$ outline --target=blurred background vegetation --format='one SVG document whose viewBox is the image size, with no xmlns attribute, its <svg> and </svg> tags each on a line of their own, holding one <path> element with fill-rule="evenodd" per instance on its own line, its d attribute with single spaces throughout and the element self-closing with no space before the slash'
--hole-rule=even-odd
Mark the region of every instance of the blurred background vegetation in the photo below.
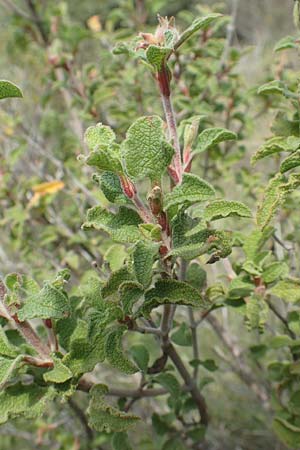
<svg viewBox="0 0 300 450">
<path fill-rule="evenodd" d="M 29 273 L 40 281 L 49 278 L 55 270 L 66 266 L 71 269 L 74 292 L 78 281 L 84 282 L 95 261 L 102 271 L 109 271 L 109 265 L 121 265 L 126 255 L 120 246 L 112 244 L 105 236 L 85 233 L 80 229 L 87 208 L 100 202 L 105 205 L 106 200 L 91 178 L 91 174 L 76 158 L 85 153 L 82 138 L 85 128 L 98 121 L 110 124 L 122 137 L 132 120 L 143 114 L 162 113 L 153 81 L 146 78 L 143 68 L 111 53 L 114 46 L 144 30 L 152 30 L 156 24 L 156 14 L 175 16 L 179 28 L 183 28 L 207 8 L 235 16 L 228 60 L 229 77 L 216 82 L 228 37 L 228 19 L 216 33 L 216 40 L 203 50 L 204 63 L 189 57 L 189 47 L 185 50 L 186 59 L 178 62 L 178 78 L 174 80 L 174 104 L 180 120 L 195 114 L 205 114 L 204 124 L 223 125 L 239 132 L 239 145 L 217 151 L 199 167 L 199 173 L 216 182 L 219 190 L 252 206 L 260 193 L 259 182 L 264 177 L 249 169 L 249 161 L 252 153 L 269 133 L 269 125 L 274 113 L 272 105 L 256 96 L 256 87 L 265 80 L 272 79 L 280 67 L 299 69 L 299 59 L 279 59 L 272 52 L 276 40 L 292 32 L 292 0 L 229 0 L 225 2 L 185 0 L 80 0 L 58 1 L 0 0 L 0 56 L 1 78 L 12 80 L 22 88 L 25 97 L 22 102 L 13 101 L 2 103 L 0 109 L 0 276 L 15 270 Z M 221 328 L 204 326 L 200 334 L 202 359 L 218 357 L 219 373 L 206 373 L 207 395 L 212 420 L 206 448 L 212 450 L 280 450 L 286 448 L 277 441 L 270 427 L 272 416 L 265 392 L 263 369 L 254 358 L 250 347 L 260 343 L 260 336 L 241 332 L 243 316 L 223 314 Z M 48 417 L 34 424 L 27 424 L 21 421 L 0 428 L 2 450 L 40 448 L 63 449 L 78 448 L 74 436 L 79 439 L 83 432 L 77 425 L 77 419 L 71 409 L 68 413 L 58 410 L 50 412 Z M 150 450 L 155 439 L 159 442 L 160 437 L 153 437 L 145 426 L 143 443 L 136 448 Z M 232 179 L 241 185 L 241 192 L 234 191 Z M 217 336 L 222 337 L 228 345 L 221 349 Z M 145 417 L 144 404 L 140 402 L 139 413 Z M 109 379 L 112 373 L 104 368 L 103 377 Z M 215 274 L 211 268 L 209 277 L 218 277 L 218 263 Z M 55 182 L 52 186 L 42 186 L 46 182 Z M 228 100 L 233 103 L 228 114 Z M 160 413 L 158 405 L 149 404 Z M 251 132 L 251 142 L 246 140 Z M 227 335 L 226 326 L 232 331 Z M 53 431 L 49 424 L 55 424 Z"/>
</svg>

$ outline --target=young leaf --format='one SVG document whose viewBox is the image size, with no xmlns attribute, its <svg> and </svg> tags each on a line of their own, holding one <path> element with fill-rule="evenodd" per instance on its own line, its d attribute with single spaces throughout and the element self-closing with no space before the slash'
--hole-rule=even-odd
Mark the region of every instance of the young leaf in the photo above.
<svg viewBox="0 0 300 450">
<path fill-rule="evenodd" d="M 126 134 L 126 138 L 121 147 L 121 151 L 125 164 L 128 175 L 134 180 L 140 180 L 148 177 L 153 181 L 160 180 L 161 176 L 171 162 L 174 150 L 165 140 L 163 129 L 163 121 L 157 116 L 146 116 L 140 118 L 133 123 Z"/>
<path fill-rule="evenodd" d="M 236 216 L 249 218 L 252 216 L 249 208 L 242 203 L 235 201 L 220 200 L 216 200 L 209 203 L 204 212 L 204 219 L 207 221 L 211 221 L 233 216 Z"/>
<path fill-rule="evenodd" d="M 225 141 L 236 140 L 238 136 L 234 132 L 221 128 L 208 128 L 203 131 L 199 136 L 198 140 L 197 147 L 193 153 L 198 153 L 203 152 L 216 145 L 220 143 Z"/>
<path fill-rule="evenodd" d="M 173 189 L 171 193 L 166 194 L 164 202 L 164 208 L 167 210 L 174 206 L 189 205 L 198 202 L 202 202 L 207 200 L 215 196 L 215 192 L 212 186 L 199 177 L 195 175 L 187 173 L 183 175 L 182 183 L 178 185 Z"/>
<path fill-rule="evenodd" d="M 112 144 L 115 140 L 116 136 L 112 129 L 108 126 L 103 125 L 102 123 L 98 123 L 96 126 L 92 126 L 87 129 L 84 136 L 84 139 L 86 143 L 91 150 L 95 150 L 103 146 L 108 146 Z"/>
<path fill-rule="evenodd" d="M 172 51 L 172 49 L 165 47 L 161 47 L 154 45 L 150 45 L 147 50 L 146 52 L 146 56 L 148 61 L 155 69 L 158 73 L 160 71 L 165 61 Z"/>
<path fill-rule="evenodd" d="M 65 317 L 70 313 L 70 304 L 67 295 L 62 290 L 55 287 L 53 283 L 45 283 L 44 287 L 36 294 L 29 295 L 26 299 L 24 306 L 18 310 L 18 317 L 21 322 L 28 319 L 39 318 L 44 319 L 53 318 L 57 319 Z"/>
<path fill-rule="evenodd" d="M 271 283 L 275 281 L 280 278 L 288 275 L 288 271 L 289 269 L 286 263 L 278 262 L 274 262 L 266 267 L 263 272 L 262 274 L 262 278 L 265 283 Z"/>
<path fill-rule="evenodd" d="M 14 97 L 23 97 L 23 95 L 20 89 L 13 83 L 9 81 L 5 80 L 0 80 L 0 100 L 2 99 Z"/>
<path fill-rule="evenodd" d="M 300 301 L 300 281 L 299 279 L 295 279 L 289 278 L 291 279 L 287 279 L 279 281 L 273 288 L 271 288 L 269 292 L 273 295 L 274 295 L 286 301 L 287 302 L 295 303 L 299 301 Z"/>
<path fill-rule="evenodd" d="M 169 279 L 163 279 L 157 281 L 154 287 L 146 292 L 145 297 L 145 301 L 144 303 L 138 312 L 148 316 L 152 309 L 157 307 L 162 304 L 178 304 L 196 307 L 200 307 L 204 305 L 204 303 L 200 294 L 196 289 L 186 283 L 180 281 Z"/>
<path fill-rule="evenodd" d="M 87 217 L 87 221 L 83 225 L 84 229 L 94 228 L 97 230 L 102 230 L 108 233 L 114 241 L 124 243 L 136 242 L 141 236 L 138 226 L 143 221 L 134 210 L 121 206 L 116 214 L 113 213 L 99 206 L 97 206 L 88 210 Z"/>
<path fill-rule="evenodd" d="M 188 266 L 186 276 L 186 281 L 191 285 L 197 289 L 201 289 L 206 285 L 207 277 L 206 271 L 201 267 L 199 263 L 195 262 L 193 262 Z"/>
<path fill-rule="evenodd" d="M 108 404 L 104 400 L 104 395 L 108 393 L 108 388 L 104 385 L 94 385 L 90 392 L 90 402 L 88 410 L 89 420 L 89 425 L 98 432 L 124 432 L 136 425 L 140 419 L 136 416 L 131 414 L 127 414 Z"/>
<path fill-rule="evenodd" d="M 106 358 L 113 368 L 114 367 L 127 374 L 131 374 L 136 373 L 138 369 L 124 354 L 122 348 L 122 337 L 127 328 L 126 326 L 120 326 L 115 328 L 108 332 L 106 340 L 105 349 Z"/>
<path fill-rule="evenodd" d="M 136 245 L 133 252 L 133 266 L 136 278 L 140 284 L 142 284 L 145 288 L 148 287 L 151 282 L 152 278 L 152 268 L 155 256 L 158 254 L 158 249 L 159 245 L 155 243 L 144 241 L 139 241 Z"/>
<path fill-rule="evenodd" d="M 246 323 L 250 331 L 258 328 L 259 332 L 263 332 L 268 316 L 269 309 L 267 303 L 265 302 L 263 297 L 259 295 L 254 293 L 249 299 L 246 304 Z"/>
<path fill-rule="evenodd" d="M 180 36 L 174 47 L 177 49 L 195 33 L 198 31 L 203 29 L 203 30 L 207 29 L 210 25 L 221 17 L 222 17 L 222 14 L 216 13 L 212 13 L 202 17 L 200 17 L 193 21 L 193 22 Z"/>
</svg>

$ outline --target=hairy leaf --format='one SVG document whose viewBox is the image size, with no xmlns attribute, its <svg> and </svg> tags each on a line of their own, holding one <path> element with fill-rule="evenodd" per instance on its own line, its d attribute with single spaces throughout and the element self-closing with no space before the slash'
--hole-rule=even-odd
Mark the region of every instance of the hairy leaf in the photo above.
<svg viewBox="0 0 300 450">
<path fill-rule="evenodd" d="M 156 70 L 156 71 L 160 71 L 167 57 L 171 54 L 172 50 L 172 49 L 165 47 L 161 47 L 154 45 L 150 45 L 147 50 L 146 52 L 146 56 L 148 61 Z"/>
<path fill-rule="evenodd" d="M 171 279 L 163 279 L 157 281 L 154 287 L 146 292 L 145 297 L 145 301 L 141 308 L 138 312 L 148 316 L 152 309 L 157 307 L 162 304 L 178 304 L 196 307 L 200 307 L 203 306 L 203 300 L 199 291 L 194 288 L 186 283 L 179 281 Z"/>
<path fill-rule="evenodd" d="M 159 245 L 155 243 L 144 241 L 139 241 L 136 245 L 133 252 L 133 266 L 136 278 L 140 284 L 147 288 L 151 282 L 152 278 L 152 268 L 155 256 L 158 254 L 158 249 Z"/>
<path fill-rule="evenodd" d="M 166 210 L 174 206 L 188 205 L 193 203 L 206 201 L 215 195 L 215 192 L 212 186 L 197 176 L 192 174 L 184 174 L 183 176 L 182 183 L 178 185 L 173 189 L 171 193 L 167 194 L 164 201 L 164 207 Z"/>
<path fill-rule="evenodd" d="M 44 287 L 37 294 L 29 295 L 26 299 L 24 306 L 18 310 L 18 317 L 21 322 L 28 319 L 39 318 L 44 319 L 53 318 L 57 319 L 65 317 L 70 313 L 70 304 L 67 295 L 62 290 L 55 287 L 53 283 L 45 283 Z"/>
<path fill-rule="evenodd" d="M 220 143 L 225 141 L 236 140 L 238 136 L 234 132 L 221 128 L 208 128 L 203 131 L 199 136 L 197 146 L 194 153 L 199 153 L 205 151 L 214 146 Z"/>
<path fill-rule="evenodd" d="M 258 94 L 269 95 L 279 94 L 283 95 L 285 91 L 285 86 L 283 82 L 279 80 L 275 80 L 270 82 L 269 82 L 259 87 L 259 88 L 257 91 Z"/>
<path fill-rule="evenodd" d="M 13 358 L 17 356 L 19 352 L 18 347 L 15 346 L 11 343 L 10 343 L 4 330 L 1 325 L 0 327 L 0 355 L 8 357 Z"/>
<path fill-rule="evenodd" d="M 129 270 L 127 266 L 123 266 L 123 267 L 110 275 L 110 277 L 106 283 L 103 287 L 101 292 L 103 298 L 106 298 L 116 293 L 123 282 L 128 281 L 130 281 L 134 279 L 133 275 Z"/>
<path fill-rule="evenodd" d="M 96 174 L 93 175 L 93 180 L 97 182 L 106 198 L 112 203 L 120 204 L 124 204 L 128 203 L 128 200 L 124 194 L 121 185 L 119 177 L 115 173 L 111 172 L 104 172 L 102 175 Z"/>
<path fill-rule="evenodd" d="M 138 369 L 124 354 L 122 347 L 122 339 L 123 335 L 127 328 L 126 326 L 120 326 L 115 328 L 108 332 L 105 347 L 105 352 L 107 361 L 114 367 L 127 374 L 132 374 L 138 371 Z"/>
<path fill-rule="evenodd" d="M 134 304 L 140 299 L 144 292 L 143 286 L 140 284 L 136 282 L 132 281 L 126 281 L 128 282 L 123 282 L 120 286 L 119 290 L 120 300 L 122 304 L 124 313 L 126 315 L 128 315 L 132 314 L 132 309 Z"/>
<path fill-rule="evenodd" d="M 180 36 L 179 40 L 176 42 L 175 49 L 179 48 L 183 43 L 189 39 L 192 35 L 198 31 L 203 29 L 207 29 L 212 23 L 219 19 L 222 15 L 218 13 L 212 13 L 205 16 L 197 18 L 193 22 Z"/>
<path fill-rule="evenodd" d="M 20 416 L 24 416 L 27 418 L 35 418 L 42 415 L 47 405 L 47 402 L 52 400 L 55 395 L 54 389 L 41 387 L 36 384 L 32 385 L 27 385 L 19 383 L 5 389 L 4 391 L 0 392 L 0 401 L 1 405 L 0 414 L 0 424 L 4 423 L 10 419 L 14 419 Z"/>
<path fill-rule="evenodd" d="M 102 432 L 113 432 L 111 431 L 120 432 L 126 431 L 136 425 L 140 419 L 136 416 L 131 414 L 127 414 L 108 404 L 104 400 L 104 395 L 108 393 L 108 388 L 104 385 L 94 385 L 90 392 L 90 402 L 88 410 L 89 420 L 89 425 L 97 431 Z"/>
<path fill-rule="evenodd" d="M 273 421 L 273 428 L 275 433 L 284 444 L 288 446 L 292 449 L 297 449 L 300 445 L 300 427 L 294 425 L 290 422 L 280 417 L 275 417 Z"/>
<path fill-rule="evenodd" d="M 300 166 L 300 150 L 297 151 L 293 153 L 285 159 L 282 162 L 280 166 L 280 172 L 283 173 L 284 173 L 290 170 L 299 166 Z"/>
<path fill-rule="evenodd" d="M 71 370 L 66 366 L 65 366 L 60 358 L 52 355 L 52 359 L 54 363 L 54 365 L 53 369 L 44 373 L 43 377 L 46 382 L 57 383 L 63 383 L 73 377 L 73 374 Z"/>
<path fill-rule="evenodd" d="M 97 230 L 102 230 L 108 233 L 114 241 L 124 243 L 136 242 L 141 236 L 138 226 L 142 221 L 139 215 L 134 210 L 121 206 L 118 212 L 115 214 L 99 206 L 97 206 L 88 210 L 87 216 L 87 220 L 83 225 L 83 229 L 94 228 Z"/>
<path fill-rule="evenodd" d="M 252 216 L 249 208 L 242 203 L 235 201 L 220 200 L 216 200 L 209 203 L 204 212 L 204 219 L 207 221 L 211 221 L 233 216 L 245 217 L 248 218 Z"/>
<path fill-rule="evenodd" d="M 253 156 L 250 163 L 254 164 L 258 161 L 266 157 L 277 153 L 284 152 L 292 152 L 298 149 L 300 145 L 300 141 L 299 137 L 293 136 L 276 136 L 267 140 L 257 151 Z"/>
<path fill-rule="evenodd" d="M 163 121 L 157 116 L 146 116 L 140 118 L 132 124 L 126 135 L 126 139 L 123 143 L 121 149 L 122 154 L 128 175 L 134 180 L 140 180 L 148 177 L 153 181 L 161 180 L 159 179 L 171 162 L 174 150 L 165 140 L 163 129 Z"/>
<path fill-rule="evenodd" d="M 300 281 L 299 279 L 295 279 L 289 278 L 291 279 L 287 279 L 279 281 L 274 287 L 270 289 L 270 293 L 288 302 L 294 303 L 300 301 Z"/>
</svg>

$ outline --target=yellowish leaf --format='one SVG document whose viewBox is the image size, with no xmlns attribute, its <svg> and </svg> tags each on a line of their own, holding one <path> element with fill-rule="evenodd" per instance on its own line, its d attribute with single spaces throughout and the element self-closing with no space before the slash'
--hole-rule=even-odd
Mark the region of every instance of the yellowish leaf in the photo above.
<svg viewBox="0 0 300 450">
<path fill-rule="evenodd" d="M 101 22 L 100 20 L 100 16 L 98 15 L 93 15 L 87 20 L 87 24 L 89 29 L 94 32 L 100 32 L 102 28 Z"/>
<path fill-rule="evenodd" d="M 36 185 L 32 187 L 34 194 L 30 201 L 27 207 L 31 207 L 35 205 L 39 202 L 40 198 L 48 194 L 53 194 L 63 189 L 65 185 L 62 181 L 57 180 L 53 180 L 53 181 L 41 183 Z"/>
</svg>

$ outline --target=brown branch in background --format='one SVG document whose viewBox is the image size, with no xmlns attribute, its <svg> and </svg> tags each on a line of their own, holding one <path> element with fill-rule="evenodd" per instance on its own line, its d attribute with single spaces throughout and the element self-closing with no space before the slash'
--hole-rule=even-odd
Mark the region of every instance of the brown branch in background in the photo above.
<svg viewBox="0 0 300 450">
<path fill-rule="evenodd" d="M 263 387 L 258 385 L 254 379 L 251 374 L 251 370 L 244 362 L 242 356 L 242 352 L 240 348 L 233 341 L 231 337 L 218 320 L 214 315 L 207 316 L 207 320 L 224 345 L 230 353 L 233 359 L 229 360 L 225 359 L 227 363 L 231 368 L 239 377 L 255 394 L 258 399 L 266 406 L 268 400 L 268 396 L 266 391 Z M 221 355 L 218 353 L 219 357 Z"/>
<path fill-rule="evenodd" d="M 84 412 L 78 405 L 74 400 L 73 398 L 69 398 L 68 403 L 70 407 L 73 411 L 80 421 L 85 431 L 86 437 L 89 442 L 93 441 L 94 435 L 94 434 L 88 423 L 88 421 Z"/>
</svg>

